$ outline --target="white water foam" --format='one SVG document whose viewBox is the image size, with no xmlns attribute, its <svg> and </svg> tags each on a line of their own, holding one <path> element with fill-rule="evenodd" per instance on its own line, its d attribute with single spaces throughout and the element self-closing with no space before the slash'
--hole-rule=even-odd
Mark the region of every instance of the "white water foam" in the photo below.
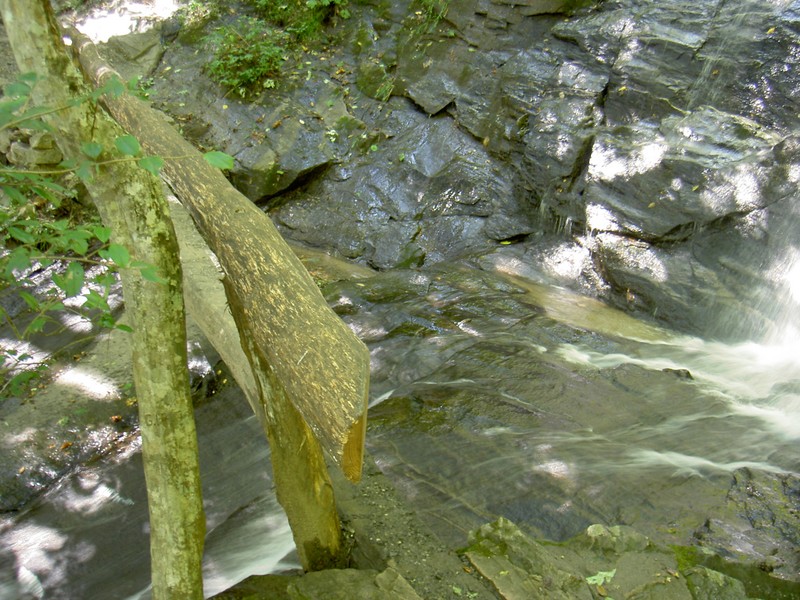
<svg viewBox="0 0 800 600">
<path fill-rule="evenodd" d="M 689 371 L 696 385 L 725 399 L 732 414 L 754 417 L 762 421 L 766 429 L 783 440 L 800 439 L 800 340 L 774 345 L 751 342 L 732 344 L 705 341 L 698 338 L 686 337 L 660 343 L 636 342 L 631 352 L 602 353 L 585 347 L 568 344 L 561 345 L 556 352 L 571 363 L 603 369 L 629 364 L 656 371 L 668 369 Z"/>
</svg>

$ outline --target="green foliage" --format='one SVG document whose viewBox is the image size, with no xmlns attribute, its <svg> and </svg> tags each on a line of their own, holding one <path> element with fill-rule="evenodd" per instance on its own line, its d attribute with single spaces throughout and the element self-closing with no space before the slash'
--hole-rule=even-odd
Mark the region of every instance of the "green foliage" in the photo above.
<svg viewBox="0 0 800 600">
<path fill-rule="evenodd" d="M 234 164 L 234 159 L 230 155 L 217 151 L 212 151 L 204 154 L 203 157 L 210 165 L 223 170 L 229 170 L 233 168 Z"/>
<path fill-rule="evenodd" d="M 282 67 L 296 53 L 307 49 L 305 45 L 322 39 L 325 27 L 338 18 L 345 19 L 351 17 L 345 0 L 248 0 L 256 16 L 242 16 L 234 24 L 221 27 L 208 37 L 215 54 L 207 67 L 208 72 L 214 80 L 242 98 L 250 97 L 277 86 Z"/>
<path fill-rule="evenodd" d="M 98 222 L 96 214 L 89 212 L 76 199 L 80 180 L 87 181 L 98 175 L 104 166 L 128 160 L 154 175 L 158 175 L 165 161 L 160 157 L 143 155 L 141 145 L 134 136 L 124 135 L 114 140 L 114 148 L 106 148 L 94 140 L 81 144 L 82 156 L 48 169 L 37 169 L 0 165 L 0 237 L 4 250 L 0 251 L 0 288 L 17 295 L 29 312 L 23 325 L 0 307 L 0 317 L 13 332 L 19 343 L 0 345 L 0 397 L 22 394 L 48 366 L 34 361 L 34 356 L 20 349 L 33 334 L 57 333 L 63 329 L 60 317 L 65 312 L 74 313 L 102 327 L 130 330 L 128 326 L 117 324 L 108 301 L 112 285 L 117 281 L 116 271 L 123 268 L 136 269 L 146 281 L 160 283 L 164 281 L 153 266 L 133 259 L 125 247 L 111 242 L 111 230 Z M 68 107 L 34 107 L 30 97 L 38 77 L 29 73 L 6 85 L 0 98 L 0 135 L 12 142 L 26 131 L 48 131 L 42 116 L 59 112 Z M 135 81 L 126 86 L 116 78 L 79 101 L 94 105 L 104 96 L 118 96 L 135 87 Z M 233 168 L 233 158 L 221 152 L 208 152 L 203 157 L 213 166 L 223 169 Z M 50 284 L 43 290 L 31 277 L 43 269 L 50 269 Z"/>
<path fill-rule="evenodd" d="M 141 152 L 141 147 L 137 139 L 130 135 L 125 135 L 115 139 L 115 145 L 121 154 L 127 156 L 136 156 Z"/>
<path fill-rule="evenodd" d="M 200 27 L 211 19 L 219 18 L 220 8 L 218 0 L 191 0 L 189 3 L 183 6 L 177 11 L 176 16 L 181 22 L 184 28 L 190 28 Z"/>
<path fill-rule="evenodd" d="M 47 169 L 36 169 L 0 164 L 0 239 L 3 249 L 0 253 L 0 285 L 6 299 L 15 293 L 29 313 L 23 318 L 13 316 L 0 306 L 0 318 L 19 341 L 0 345 L 0 399 L 9 395 L 21 395 L 49 366 L 35 362 L 33 355 L 21 349 L 33 334 L 57 333 L 63 329 L 61 315 L 68 311 L 103 327 L 131 331 L 128 326 L 117 324 L 108 301 L 111 288 L 117 280 L 116 271 L 121 268 L 136 269 L 146 281 L 164 283 L 153 265 L 133 260 L 126 247 L 111 242 L 111 230 L 99 223 L 95 214 L 76 201 L 78 184 L 97 176 L 104 166 L 117 162 L 131 161 L 156 176 L 165 162 L 161 157 L 142 155 L 141 145 L 134 136 L 124 135 L 115 140 L 113 149 L 94 141 L 81 144 L 82 157 Z M 0 98 L 0 137 L 10 142 L 28 131 L 48 131 L 41 116 L 55 113 L 67 107 L 33 107 L 30 96 L 38 77 L 29 73 L 6 85 Z M 131 88 L 118 80 L 113 80 L 80 101 L 94 105 L 103 95 L 118 96 Z M 203 157 L 213 166 L 223 169 L 233 168 L 233 158 L 221 152 L 208 152 Z M 32 278 L 45 268 L 50 275 L 50 283 L 43 288 Z"/>
<path fill-rule="evenodd" d="M 350 18 L 350 11 L 346 8 L 348 0 L 250 0 L 260 17 L 276 26 L 284 29 L 296 40 L 300 42 L 306 42 L 319 37 L 325 25 L 329 23 L 337 17 L 344 19 Z"/>
<path fill-rule="evenodd" d="M 54 333 L 64 329 L 58 316 L 66 311 L 83 315 L 93 306 L 88 302 L 81 302 L 80 297 L 90 293 L 102 299 L 107 310 L 96 317 L 103 325 L 113 327 L 115 323 L 106 300 L 113 282 L 113 265 L 101 261 L 97 251 L 109 242 L 111 232 L 75 200 L 78 169 L 63 166 L 49 171 L 0 166 L 0 237 L 4 250 L 0 256 L 0 286 L 8 292 L 16 293 L 29 313 L 22 323 L 0 308 L 0 317 L 20 342 L 0 345 L 0 397 L 21 394 L 48 368 L 46 364 L 36 362 L 32 354 L 23 350 L 26 341 L 34 334 L 45 332 Z M 60 109 L 31 107 L 30 94 L 37 80 L 33 74 L 24 74 L 16 81 L 5 86 L 0 104 L 0 133 L 12 141 L 25 130 L 46 131 L 48 127 L 38 118 Z M 50 286 L 33 294 L 36 284 L 31 277 L 40 270 L 49 268 L 52 273 Z M 104 150 L 99 144 L 87 143 L 83 147 L 87 163 L 98 159 Z"/>
<path fill-rule="evenodd" d="M 216 48 L 214 57 L 208 66 L 209 75 L 217 82 L 233 91 L 243 98 L 268 88 L 274 87 L 286 54 L 284 47 L 286 40 L 286 34 L 268 25 L 262 21 L 251 17 L 241 17 L 235 25 L 218 28 L 213 36 Z"/>
<path fill-rule="evenodd" d="M 434 26 L 439 23 L 439 21 L 445 17 L 449 8 L 449 0 L 418 0 L 426 21 L 430 26 Z"/>
</svg>

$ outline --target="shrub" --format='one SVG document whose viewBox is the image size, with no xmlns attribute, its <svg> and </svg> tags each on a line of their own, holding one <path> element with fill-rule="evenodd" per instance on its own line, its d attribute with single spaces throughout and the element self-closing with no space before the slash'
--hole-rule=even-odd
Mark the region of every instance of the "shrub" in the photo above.
<svg viewBox="0 0 800 600">
<path fill-rule="evenodd" d="M 274 87 L 286 54 L 285 46 L 287 41 L 286 34 L 271 27 L 261 20 L 250 17 L 243 17 L 234 24 L 217 29 L 213 36 L 216 46 L 214 58 L 208 65 L 208 71 L 212 79 L 243 97 L 258 93 L 264 89 Z"/>
<path fill-rule="evenodd" d="M 430 23 L 434 25 L 446 16 L 449 6 L 449 0 L 420 0 L 426 20 Z"/>
</svg>

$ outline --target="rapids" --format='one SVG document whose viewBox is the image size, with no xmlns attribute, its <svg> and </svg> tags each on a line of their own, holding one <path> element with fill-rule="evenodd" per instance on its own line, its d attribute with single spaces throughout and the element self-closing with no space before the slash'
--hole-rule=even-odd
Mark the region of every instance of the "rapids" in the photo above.
<svg viewBox="0 0 800 600">
<path fill-rule="evenodd" d="M 374 129 L 363 153 L 342 135 L 334 142 L 319 114 L 307 118 L 313 147 L 352 154 L 293 169 L 312 176 L 265 205 L 286 235 L 359 261 L 361 265 L 313 263 L 329 304 L 369 346 L 373 362 L 368 449 L 411 507 L 452 548 L 462 547 L 469 531 L 502 515 L 539 539 L 565 540 L 595 523 L 629 525 L 661 544 L 701 547 L 746 570 L 797 582 L 800 575 L 800 226 L 797 193 L 798 6 L 790 0 L 727 2 L 607 0 L 601 8 L 567 20 L 548 16 L 529 27 L 502 18 L 511 8 L 491 2 L 507 37 L 483 29 L 486 12 L 451 14 L 432 69 L 412 49 L 390 47 L 399 5 L 366 4 L 381 26 L 365 26 L 380 56 L 395 57 L 398 95 L 385 104 L 360 95 L 352 120 Z M 68 473 L 49 473 L 58 482 L 18 514 L 7 512 L 0 522 L 0 591 L 12 598 L 147 598 L 148 565 L 146 509 L 135 433 L 114 452 Z M 288 528 L 269 486 L 268 451 L 234 386 L 198 409 L 209 534 L 206 570 L 209 595 L 247 575 L 295 567 Z M 262 157 L 246 126 L 256 108 L 218 99 L 197 65 L 197 48 L 175 42 L 163 60 L 153 92 L 164 110 L 205 115 L 221 131 L 204 140 L 222 144 L 241 161 L 233 180 L 250 182 L 256 201 L 266 195 L 246 161 Z M 329 92 L 298 88 L 305 106 Z M 540 39 L 541 45 L 521 49 L 504 45 Z M 13 432 L 3 443 L 25 440 L 25 432 Z M 293 145 L 284 156 L 308 158 Z M 467 56 L 479 66 L 462 73 Z"/>
</svg>

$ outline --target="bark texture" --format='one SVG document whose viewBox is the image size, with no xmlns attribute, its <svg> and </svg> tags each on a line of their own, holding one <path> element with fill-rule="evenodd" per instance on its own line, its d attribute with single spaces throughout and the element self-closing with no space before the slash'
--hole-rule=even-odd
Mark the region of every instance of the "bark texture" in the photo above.
<svg viewBox="0 0 800 600">
<path fill-rule="evenodd" d="M 127 160 L 104 166 L 87 187 L 105 223 L 113 230 L 114 241 L 127 247 L 133 259 L 156 266 L 165 283 L 146 282 L 137 270 L 127 269 L 122 272 L 124 298 L 133 323 L 133 371 L 139 407 L 144 462 L 150 517 L 153 598 L 160 599 L 202 598 L 202 558 L 205 528 L 200 485 L 196 434 L 188 378 L 180 264 L 177 257 L 177 245 L 159 180 Z M 65 106 L 90 92 L 76 67 L 72 64 L 47 0 L 0 0 L 3 20 L 20 72 L 35 72 L 43 79 L 35 86 L 33 97 L 39 106 Z M 81 158 L 81 143 L 93 141 L 113 150 L 115 138 L 127 133 L 105 114 L 85 102 L 45 117 L 62 152 L 67 158 Z M 119 158 L 107 150 L 100 159 Z"/>
<path fill-rule="evenodd" d="M 172 127 L 165 116 L 134 97 L 127 95 L 105 101 L 115 119 L 137 137 L 148 152 L 166 159 L 162 175 L 192 214 L 204 238 L 219 260 L 232 293 L 238 297 L 236 319 L 241 332 L 250 335 L 281 383 L 288 397 L 333 459 L 351 481 L 357 481 L 361 475 L 368 395 L 369 357 L 367 349 L 328 306 L 313 280 L 265 214 L 231 185 L 220 171 L 208 165 L 197 150 Z M 99 85 L 115 74 L 85 36 L 72 31 L 73 44 L 87 73 Z"/>
<path fill-rule="evenodd" d="M 262 352 L 248 343 L 248 336 L 241 338 L 232 314 L 241 309 L 229 306 L 222 275 L 185 208 L 177 200 L 169 204 L 179 243 L 184 274 L 184 292 L 188 311 L 231 370 L 260 421 L 270 443 L 277 497 L 289 517 L 300 560 L 306 570 L 315 570 L 338 565 L 341 551 L 340 528 L 333 493 L 319 443 L 299 413 L 289 401 L 279 381 L 266 363 Z M 238 297 L 231 291 L 232 299 Z"/>
<path fill-rule="evenodd" d="M 254 379 L 260 397 L 254 409 L 265 425 L 270 444 L 278 497 L 288 516 L 302 564 L 308 571 L 338 564 L 341 552 L 341 529 L 323 453 L 323 447 L 351 482 L 361 478 L 368 394 L 369 356 L 367 349 L 328 306 L 309 274 L 263 213 L 230 185 L 220 171 L 208 165 L 198 152 L 158 113 L 136 98 L 125 96 L 105 102 L 113 116 L 139 138 L 145 149 L 165 160 L 163 175 L 183 204 L 187 206 L 223 270 L 226 295 L 251 373 L 236 363 L 232 372 L 241 371 L 246 390 Z M 73 45 L 90 77 L 100 84 L 114 73 L 84 36 L 72 31 Z M 225 359 L 242 362 L 234 351 Z"/>
<path fill-rule="evenodd" d="M 170 214 L 179 245 L 183 279 L 184 304 L 188 313 L 225 362 L 266 432 L 266 415 L 257 383 L 248 359 L 243 350 L 238 330 L 230 309 L 223 283 L 224 275 L 217 261 L 200 234 L 187 210 L 174 195 L 168 194 Z M 269 398 L 269 390 L 263 391 Z"/>
</svg>

